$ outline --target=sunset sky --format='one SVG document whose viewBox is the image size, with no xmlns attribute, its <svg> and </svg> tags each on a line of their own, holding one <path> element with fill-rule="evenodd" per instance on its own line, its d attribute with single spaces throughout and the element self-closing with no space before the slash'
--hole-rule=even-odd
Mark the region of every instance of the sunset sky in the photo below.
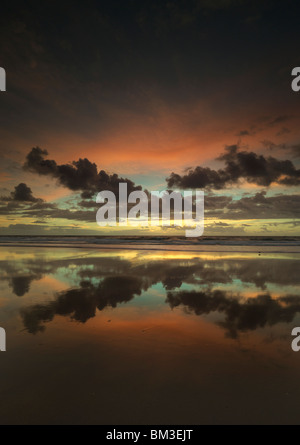
<svg viewBox="0 0 300 445">
<path fill-rule="evenodd" d="M 139 186 L 150 191 L 168 189 L 205 190 L 205 235 L 300 235 L 300 161 L 300 94 L 291 90 L 292 68 L 300 66 L 299 23 L 300 6 L 297 1 L 198 0 L 184 1 L 89 1 L 82 2 L 22 2 L 18 8 L 14 2 L 1 5 L 0 28 L 0 66 L 6 70 L 6 92 L 0 92 L 0 142 L 1 152 L 0 175 L 0 222 L 2 235 L 92 235 L 137 234 L 185 235 L 183 230 L 174 229 L 100 228 L 96 223 L 96 212 L 99 207 L 95 202 L 97 191 L 112 189 L 126 178 L 132 190 Z"/>
</svg>

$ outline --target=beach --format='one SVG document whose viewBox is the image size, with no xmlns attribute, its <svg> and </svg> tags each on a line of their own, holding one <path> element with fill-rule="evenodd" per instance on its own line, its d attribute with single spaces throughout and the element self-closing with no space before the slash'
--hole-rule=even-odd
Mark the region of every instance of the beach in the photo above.
<svg viewBox="0 0 300 445">
<path fill-rule="evenodd" d="M 224 243 L 218 246 L 212 243 L 203 247 L 170 241 L 161 246 L 157 243 L 119 241 L 105 246 L 103 242 L 96 246 L 86 240 L 59 240 L 44 240 L 20 240 L 3 241 L 0 250 L 1 307 L 0 324 L 7 332 L 7 351 L 1 354 L 0 415 L 2 424 L 133 424 L 289 424 L 298 422 L 297 407 L 300 394 L 298 379 L 300 368 L 299 355 L 291 349 L 293 327 L 300 326 L 299 265 L 300 255 L 297 243 L 263 241 Z"/>
</svg>

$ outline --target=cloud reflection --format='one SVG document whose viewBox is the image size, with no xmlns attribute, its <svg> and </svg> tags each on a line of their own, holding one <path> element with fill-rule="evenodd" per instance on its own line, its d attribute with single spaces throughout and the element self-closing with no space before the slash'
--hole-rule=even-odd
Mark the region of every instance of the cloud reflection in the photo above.
<svg viewBox="0 0 300 445">
<path fill-rule="evenodd" d="M 97 310 L 102 311 L 106 308 L 115 308 L 122 303 L 127 303 L 156 285 L 160 286 L 166 297 L 165 302 L 170 308 L 181 307 L 187 312 L 198 316 L 218 314 L 223 318 L 215 322 L 224 329 L 228 337 L 237 338 L 240 333 L 257 329 L 283 322 L 291 322 L 300 309 L 300 297 L 296 296 L 292 288 L 299 285 L 298 263 L 296 259 L 267 259 L 252 257 L 248 258 L 220 257 L 216 259 L 212 256 L 184 258 L 174 256 L 170 258 L 154 258 L 143 254 L 138 257 L 122 255 L 97 255 L 72 257 L 50 257 L 43 259 L 38 256 L 27 258 L 17 261 L 8 259 L 1 262 L 1 279 L 7 281 L 14 294 L 18 296 L 30 295 L 30 287 L 33 281 L 52 275 L 69 280 L 69 286 L 66 290 L 54 293 L 53 300 L 28 306 L 21 308 L 21 317 L 26 330 L 33 334 L 44 331 L 46 323 L 50 322 L 58 314 L 84 324 L 96 315 Z M 290 286 L 286 291 L 285 286 Z"/>
<path fill-rule="evenodd" d="M 249 298 L 244 301 L 240 301 L 239 297 L 230 295 L 231 293 L 219 290 L 215 290 L 208 292 L 197 292 L 193 291 L 187 292 L 168 293 L 166 302 L 173 308 L 178 306 L 182 306 L 186 308 L 188 312 L 192 312 L 199 316 L 213 312 L 218 312 L 225 315 L 225 320 L 217 323 L 226 330 L 226 336 L 237 339 L 239 332 L 252 331 L 256 329 L 274 325 L 281 322 L 291 322 L 300 310 L 300 296 L 290 295 L 274 300 L 270 294 L 266 294 L 258 295 L 254 298 Z"/>
</svg>

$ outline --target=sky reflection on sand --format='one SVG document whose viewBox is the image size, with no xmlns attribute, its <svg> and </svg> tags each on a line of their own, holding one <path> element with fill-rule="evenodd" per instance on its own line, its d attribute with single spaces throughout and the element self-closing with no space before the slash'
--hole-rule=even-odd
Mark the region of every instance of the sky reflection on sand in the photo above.
<svg viewBox="0 0 300 445">
<path fill-rule="evenodd" d="M 3 376 L 0 383 L 0 393 L 6 402 L 0 410 L 2 423 L 134 423 L 237 423 L 292 422 L 297 417 L 294 411 L 300 392 L 298 388 L 299 357 L 291 349 L 291 329 L 300 325 L 299 255 L 290 253 L 257 256 L 251 253 L 207 253 L 109 250 L 102 251 L 66 249 L 1 247 L 0 266 L 0 324 L 7 331 L 7 352 L 0 355 Z M 74 387 L 80 392 L 74 401 Z"/>
</svg>

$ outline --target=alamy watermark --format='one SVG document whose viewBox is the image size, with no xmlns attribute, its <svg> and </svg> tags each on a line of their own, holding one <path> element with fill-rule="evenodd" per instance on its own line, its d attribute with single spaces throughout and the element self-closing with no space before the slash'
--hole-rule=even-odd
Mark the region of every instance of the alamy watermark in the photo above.
<svg viewBox="0 0 300 445">
<path fill-rule="evenodd" d="M 292 76 L 297 76 L 292 80 L 291 87 L 293 91 L 298 92 L 300 89 L 300 67 L 296 67 L 292 69 Z"/>
<path fill-rule="evenodd" d="M 296 337 L 292 340 L 291 347 L 294 352 L 298 352 L 300 349 L 300 344 L 299 346 L 300 340 L 300 327 L 294 327 L 291 333 L 292 336 L 294 336 Z"/>
<path fill-rule="evenodd" d="M 0 67 L 0 91 L 6 91 L 6 73 L 4 68 Z"/>
<path fill-rule="evenodd" d="M 5 352 L 6 350 L 6 332 L 4 328 L 0 327 L 0 351 L 1 351 Z"/>
<path fill-rule="evenodd" d="M 95 202 L 103 204 L 98 210 L 96 214 L 96 221 L 99 226 L 127 226 L 128 224 L 132 226 L 149 226 L 153 227 L 158 226 L 168 227 L 172 226 L 179 227 L 186 227 L 185 234 L 186 237 L 198 237 L 202 235 L 204 230 L 204 191 L 195 190 L 195 195 L 192 190 L 179 191 L 152 191 L 147 193 L 143 191 L 133 191 L 128 196 L 127 189 L 127 183 L 119 183 L 118 203 L 115 193 L 107 190 L 99 192 Z"/>
</svg>

